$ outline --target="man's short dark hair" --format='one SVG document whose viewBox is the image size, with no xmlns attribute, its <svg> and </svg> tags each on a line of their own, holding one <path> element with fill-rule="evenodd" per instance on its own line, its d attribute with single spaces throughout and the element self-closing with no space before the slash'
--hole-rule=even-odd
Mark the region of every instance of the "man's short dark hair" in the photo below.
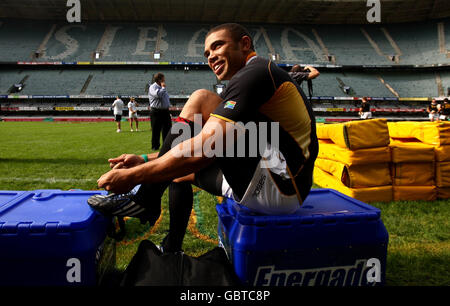
<svg viewBox="0 0 450 306">
<path fill-rule="evenodd" d="M 153 78 L 153 82 L 159 83 L 160 82 L 161 82 L 164 77 L 164 74 L 163 74 L 159 72 L 155 74 Z"/>
<path fill-rule="evenodd" d="M 244 36 L 248 36 L 250 39 L 251 45 L 250 47 L 254 52 L 255 48 L 254 50 L 253 40 L 248 30 L 243 26 L 239 24 L 235 23 L 226 23 L 216 26 L 209 30 L 209 31 L 206 35 L 206 37 L 215 32 L 222 30 L 227 30 L 231 35 L 234 42 L 238 43 L 241 39 Z"/>
<path fill-rule="evenodd" d="M 444 103 L 448 103 L 448 98 L 444 98 L 443 102 L 444 100 Z"/>
<path fill-rule="evenodd" d="M 305 70 L 299 65 L 297 64 L 293 66 L 290 71 L 293 72 L 302 72 Z"/>
</svg>

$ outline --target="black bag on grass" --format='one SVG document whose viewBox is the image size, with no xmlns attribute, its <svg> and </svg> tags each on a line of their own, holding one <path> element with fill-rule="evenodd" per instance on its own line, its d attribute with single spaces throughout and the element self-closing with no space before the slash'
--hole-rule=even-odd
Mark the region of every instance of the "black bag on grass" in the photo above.
<svg viewBox="0 0 450 306">
<path fill-rule="evenodd" d="M 132 259 L 124 274 L 121 284 L 123 286 L 238 286 L 239 282 L 232 266 L 222 248 L 217 247 L 203 255 L 195 258 L 182 253 L 161 253 L 157 247 L 149 240 L 144 240 L 140 244 L 136 253 Z"/>
</svg>

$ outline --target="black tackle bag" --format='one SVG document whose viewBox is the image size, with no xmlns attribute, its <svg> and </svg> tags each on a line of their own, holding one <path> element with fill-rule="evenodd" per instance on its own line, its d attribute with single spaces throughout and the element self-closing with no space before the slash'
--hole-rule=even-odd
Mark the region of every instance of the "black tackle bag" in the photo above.
<svg viewBox="0 0 450 306">
<path fill-rule="evenodd" d="M 198 257 L 191 257 L 181 252 L 175 253 L 161 253 L 157 247 L 150 240 L 144 240 L 140 244 L 136 253 L 130 262 L 123 276 L 121 286 L 226 286 L 239 286 L 239 281 L 233 267 L 229 261 L 223 248 L 217 247 L 210 251 Z"/>
</svg>

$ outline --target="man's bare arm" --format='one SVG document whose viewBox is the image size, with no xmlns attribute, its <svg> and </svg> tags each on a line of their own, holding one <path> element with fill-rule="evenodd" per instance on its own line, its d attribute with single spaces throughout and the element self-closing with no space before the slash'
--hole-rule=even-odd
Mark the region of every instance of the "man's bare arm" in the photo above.
<svg viewBox="0 0 450 306">
<path fill-rule="evenodd" d="M 320 75 L 319 71 L 315 68 L 311 66 L 305 66 L 305 69 L 309 69 L 310 71 L 309 76 L 308 74 L 308 79 L 313 79 L 319 76 Z"/>
</svg>

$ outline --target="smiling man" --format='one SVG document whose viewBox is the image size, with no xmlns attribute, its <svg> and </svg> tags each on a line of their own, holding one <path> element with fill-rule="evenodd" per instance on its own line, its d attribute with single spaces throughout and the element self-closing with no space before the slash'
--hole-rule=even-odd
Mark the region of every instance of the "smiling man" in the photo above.
<svg viewBox="0 0 450 306">
<path fill-rule="evenodd" d="M 227 86 L 220 96 L 207 90 L 198 90 L 191 95 L 158 154 L 141 156 L 126 154 L 109 160 L 112 170 L 102 175 L 98 181 L 98 186 L 113 193 L 106 196 L 95 195 L 87 201 L 91 206 L 108 215 L 131 216 L 153 224 L 160 215 L 161 196 L 169 185 L 170 230 L 162 245 L 164 251 L 180 251 L 192 206 L 192 183 L 213 194 L 232 198 L 237 202 L 257 212 L 265 214 L 288 214 L 294 212 L 306 198 L 312 185 L 312 174 L 318 148 L 314 118 L 311 106 L 300 88 L 295 84 L 287 73 L 272 62 L 257 56 L 250 36 L 247 30 L 239 24 L 223 24 L 211 29 L 206 36 L 204 53 L 210 67 L 219 80 L 230 80 Z M 252 141 L 247 130 L 241 137 L 247 136 L 245 154 L 231 156 L 223 154 L 211 157 L 195 151 L 195 143 L 203 145 L 209 141 L 211 147 L 226 141 L 237 141 L 236 137 L 227 137 L 231 126 L 252 123 L 277 123 L 278 133 L 271 133 L 266 142 L 259 140 L 263 147 L 255 157 L 250 155 Z M 183 142 L 176 142 L 182 135 L 188 126 L 190 134 Z M 140 185 L 139 190 L 129 192 L 135 185 Z M 200 117 L 202 122 L 194 121 L 195 117 Z M 190 153 L 180 156 L 179 151 Z"/>
</svg>

